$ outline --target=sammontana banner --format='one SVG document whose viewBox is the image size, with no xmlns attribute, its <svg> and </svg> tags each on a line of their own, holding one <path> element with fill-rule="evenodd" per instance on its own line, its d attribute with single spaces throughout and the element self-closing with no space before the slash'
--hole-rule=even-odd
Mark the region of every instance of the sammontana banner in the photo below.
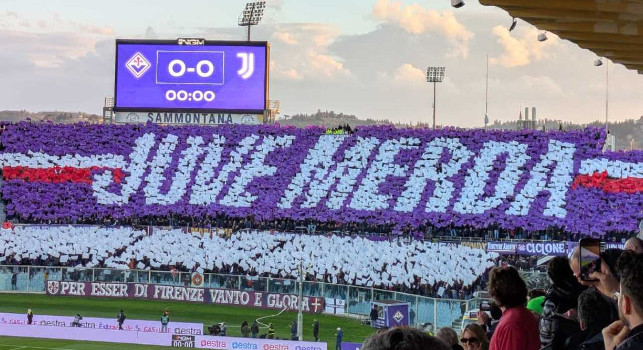
<svg viewBox="0 0 643 350">
<path fill-rule="evenodd" d="M 298 310 L 299 296 L 292 294 L 286 294 L 207 288 L 203 288 L 137 283 L 87 282 L 47 281 L 46 290 L 47 295 L 75 296 L 80 297 L 125 298 L 137 299 L 183 301 L 209 304 L 243 306 L 270 309 L 294 311 Z M 324 312 L 324 298 L 302 296 L 302 307 L 304 312 L 319 313 Z"/>
<path fill-rule="evenodd" d="M 418 226 L 427 222 L 440 227 L 454 226 L 517 228 L 536 230 L 554 227 L 585 234 L 618 231 L 635 232 L 643 215 L 643 151 L 601 153 L 605 135 L 603 130 L 589 129 L 568 132 L 400 129 L 386 126 L 360 128 L 353 135 L 325 135 L 323 128 L 313 127 L 302 129 L 274 126 L 164 127 L 152 124 L 142 125 L 32 124 L 24 122 L 7 126 L 0 136 L 4 150 L 0 157 L 5 182 L 2 191 L 9 215 L 45 221 L 54 219 L 69 222 L 83 218 L 165 216 L 169 214 L 200 217 L 222 213 L 235 217 L 254 216 L 255 220 L 289 218 Z"/>
</svg>

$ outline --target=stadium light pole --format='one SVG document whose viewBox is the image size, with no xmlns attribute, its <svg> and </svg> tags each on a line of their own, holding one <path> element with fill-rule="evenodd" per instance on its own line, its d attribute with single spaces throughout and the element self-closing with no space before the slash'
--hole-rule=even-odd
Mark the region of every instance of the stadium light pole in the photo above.
<svg viewBox="0 0 643 350">
<path fill-rule="evenodd" d="M 256 2 L 247 3 L 242 13 L 238 19 L 238 26 L 243 26 L 247 27 L 247 41 L 250 41 L 251 27 L 259 24 L 262 18 L 265 7 L 265 1 L 260 1 Z"/>
<path fill-rule="evenodd" d="M 303 340 L 303 283 L 303 262 L 304 261 L 300 260 L 299 273 L 299 282 L 298 305 L 297 328 L 297 335 L 299 341 Z"/>
<path fill-rule="evenodd" d="M 442 82 L 445 72 L 445 67 L 427 67 L 427 82 L 433 83 L 433 128 L 435 131 L 436 127 L 436 83 Z"/>
<path fill-rule="evenodd" d="M 488 122 L 489 124 L 488 111 L 488 91 L 489 71 L 489 60 L 488 55 L 487 53 L 486 60 L 486 75 L 485 96 L 485 104 L 484 125 L 484 129 L 487 130 Z M 515 24 L 515 20 L 514 18 L 514 22 Z"/>
<path fill-rule="evenodd" d="M 608 68 L 609 64 L 609 60 L 606 59 L 605 67 L 606 73 L 606 86 L 605 95 L 606 93 L 605 102 L 605 126 L 606 134 L 609 130 L 608 129 L 608 112 L 609 90 L 609 76 L 608 74 L 609 70 Z M 601 59 L 597 59 L 594 63 L 594 65 L 598 67 L 603 65 L 603 61 Z"/>
</svg>

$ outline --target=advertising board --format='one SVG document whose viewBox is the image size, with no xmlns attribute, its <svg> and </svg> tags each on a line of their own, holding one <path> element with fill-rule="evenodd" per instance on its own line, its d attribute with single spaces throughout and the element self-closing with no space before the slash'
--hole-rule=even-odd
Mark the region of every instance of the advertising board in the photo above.
<svg viewBox="0 0 643 350">
<path fill-rule="evenodd" d="M 153 345 L 162 346 L 171 346 L 171 334 L 167 333 L 157 333 L 103 329 L 81 328 L 76 327 L 70 328 L 64 328 L 34 325 L 28 326 L 17 324 L 3 324 L 0 328 L 0 336 L 21 337 L 27 337 L 51 339 L 56 339 L 103 342 L 133 344 Z"/>
<path fill-rule="evenodd" d="M 129 124 L 146 123 L 148 122 L 157 124 L 178 125 L 197 125 L 201 126 L 214 125 L 237 124 L 257 125 L 263 123 L 263 114 L 244 114 L 222 113 L 180 112 L 167 112 L 140 111 L 126 112 L 120 111 L 113 114 L 113 123 L 124 123 Z"/>
<path fill-rule="evenodd" d="M 323 342 L 289 341 L 285 340 L 261 339 L 257 338 L 239 338 L 231 337 L 209 336 L 194 336 L 195 348 L 224 350 L 229 349 L 256 350 L 327 350 L 327 343 Z"/>
<path fill-rule="evenodd" d="M 148 110 L 236 111 L 240 113 L 262 113 L 266 109 L 269 49 L 266 42 L 213 42 L 205 40 L 188 45 L 184 42 L 157 40 L 116 40 L 115 110 L 127 111 Z"/>
<path fill-rule="evenodd" d="M 207 304 L 245 306 L 268 309 L 298 311 L 299 297 L 294 294 L 286 294 L 207 288 L 202 288 L 136 283 L 81 282 L 55 281 L 47 281 L 46 295 L 56 295 L 86 297 L 126 298 L 137 299 L 164 300 L 194 302 Z M 324 311 L 324 298 L 303 296 L 302 301 L 303 312 L 320 313 Z"/>
<path fill-rule="evenodd" d="M 78 327 L 71 326 L 75 318 L 70 316 L 46 315 L 35 314 L 33 318 L 32 326 L 45 326 L 65 328 L 80 328 L 111 330 L 119 330 L 115 314 L 113 319 L 106 318 L 83 317 Z M 166 332 L 162 332 L 160 321 L 141 320 L 131 319 L 127 318 L 123 324 L 122 330 L 149 333 L 168 333 L 194 335 L 199 335 L 203 334 L 203 324 L 198 323 L 174 322 L 169 323 Z M 17 325 L 27 325 L 26 314 L 4 313 L 0 313 L 0 325 L 16 324 Z"/>
</svg>

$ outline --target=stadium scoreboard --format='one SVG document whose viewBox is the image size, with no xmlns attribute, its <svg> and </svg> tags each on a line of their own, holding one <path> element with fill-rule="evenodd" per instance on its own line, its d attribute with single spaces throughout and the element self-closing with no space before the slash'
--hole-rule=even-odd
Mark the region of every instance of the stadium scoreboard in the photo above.
<svg viewBox="0 0 643 350">
<path fill-rule="evenodd" d="M 266 109 L 268 97 L 268 75 L 269 47 L 267 42 L 242 42 L 208 41 L 201 39 L 179 39 L 175 41 L 159 40 L 116 40 L 115 98 L 114 111 L 183 111 L 206 112 L 262 113 Z"/>
</svg>

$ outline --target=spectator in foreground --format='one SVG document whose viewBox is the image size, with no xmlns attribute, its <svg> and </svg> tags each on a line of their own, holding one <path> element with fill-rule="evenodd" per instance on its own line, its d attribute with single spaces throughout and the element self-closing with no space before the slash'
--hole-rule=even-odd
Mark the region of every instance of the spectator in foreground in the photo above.
<svg viewBox="0 0 643 350">
<path fill-rule="evenodd" d="M 617 268 L 617 262 L 623 251 L 619 249 L 608 249 L 600 254 L 601 259 L 600 262 L 600 271 L 597 271 L 590 273 L 589 277 L 598 280 L 596 287 L 601 293 L 610 298 L 616 298 L 616 294 L 619 290 L 619 279 L 620 279 Z"/>
<path fill-rule="evenodd" d="M 554 350 L 571 347 L 577 347 L 584 338 L 578 337 L 580 330 L 579 322 L 564 315 L 571 310 L 575 310 L 578 304 L 578 297 L 586 287 L 582 286 L 575 277 L 570 265 L 569 260 L 565 257 L 558 256 L 549 261 L 547 268 L 547 274 L 552 284 L 543 303 L 541 317 L 539 323 L 540 337 L 541 345 Z"/>
<path fill-rule="evenodd" d="M 361 350 L 450 350 L 450 347 L 440 340 L 417 329 L 408 327 L 398 327 L 385 331 L 376 333 L 367 339 L 362 345 Z"/>
<path fill-rule="evenodd" d="M 527 295 L 527 288 L 525 283 L 515 268 L 511 267 L 495 267 L 490 273 L 488 290 L 494 300 L 503 311 L 503 315 L 494 333 L 490 346 L 490 350 L 538 350 L 540 347 L 540 342 L 538 328 L 538 322 L 531 312 L 526 309 Z"/>
<path fill-rule="evenodd" d="M 436 333 L 436 338 L 446 344 L 452 350 L 463 350 L 463 347 L 459 345 L 457 334 L 454 330 L 448 327 L 441 327 Z"/>
<path fill-rule="evenodd" d="M 487 339 L 491 339 L 500 320 L 502 316 L 502 310 L 498 306 L 495 301 L 490 303 L 490 307 L 489 314 L 483 311 L 478 312 L 477 323 L 486 328 Z M 488 317 L 490 313 L 491 317 Z"/>
<path fill-rule="evenodd" d="M 627 240 L 624 246 L 624 250 L 630 250 L 635 252 L 639 254 L 643 254 L 643 241 L 637 237 L 632 237 Z"/>
<path fill-rule="evenodd" d="M 577 349 L 582 350 L 604 350 L 604 345 L 602 333 L 602 329 L 608 326 L 615 318 L 610 301 L 594 288 L 589 288 L 581 293 L 578 300 L 578 316 L 584 340 Z"/>
<path fill-rule="evenodd" d="M 462 332 L 462 337 L 460 340 L 465 350 L 489 350 L 489 341 L 483 328 L 478 324 L 473 323 L 467 325 Z"/>
<path fill-rule="evenodd" d="M 628 350 L 643 349 L 643 255 L 630 251 L 625 251 L 619 258 L 617 264 L 617 268 L 620 278 L 620 292 L 618 295 L 619 320 L 611 324 L 602 331 L 604 339 L 605 350 Z"/>
</svg>

